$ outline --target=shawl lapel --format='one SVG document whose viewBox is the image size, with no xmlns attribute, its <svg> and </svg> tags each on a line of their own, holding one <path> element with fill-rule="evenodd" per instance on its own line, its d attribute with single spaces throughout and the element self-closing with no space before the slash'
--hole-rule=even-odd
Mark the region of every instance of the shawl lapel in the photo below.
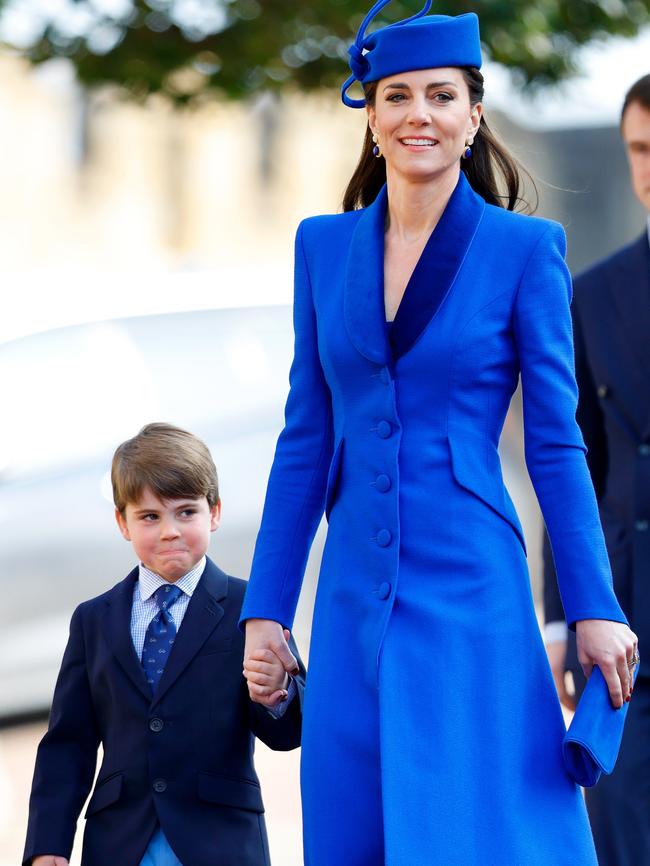
<svg viewBox="0 0 650 866">
<path fill-rule="evenodd" d="M 403 355 L 413 346 L 447 297 L 469 249 L 485 209 L 485 202 L 471 187 L 461 171 L 458 183 L 437 226 L 431 235 L 409 281 L 391 332 L 391 343 L 397 358 Z M 391 364 L 392 360 L 385 321 L 384 288 L 384 240 L 388 190 L 384 185 L 374 202 L 363 210 L 353 232 L 348 255 L 344 293 L 344 320 L 349 337 L 356 349 L 370 361 L 383 365 Z"/>
</svg>

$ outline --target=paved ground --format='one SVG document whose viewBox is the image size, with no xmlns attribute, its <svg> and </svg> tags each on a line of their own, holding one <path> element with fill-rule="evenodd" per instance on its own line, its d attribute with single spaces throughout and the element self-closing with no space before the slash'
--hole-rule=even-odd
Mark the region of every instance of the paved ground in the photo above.
<svg viewBox="0 0 650 866">
<path fill-rule="evenodd" d="M 36 746 L 45 728 L 44 724 L 31 724 L 14 729 L 0 730 L 0 866 L 18 866 L 21 861 L 26 823 L 27 805 Z M 256 764 L 261 779 L 266 809 L 266 817 L 273 863 L 279 866 L 302 866 L 301 847 L 299 787 L 299 752 L 285 753 L 273 753 L 259 742 L 256 751 Z M 79 865 L 79 852 L 75 850 L 71 863 L 75 866 Z"/>
</svg>

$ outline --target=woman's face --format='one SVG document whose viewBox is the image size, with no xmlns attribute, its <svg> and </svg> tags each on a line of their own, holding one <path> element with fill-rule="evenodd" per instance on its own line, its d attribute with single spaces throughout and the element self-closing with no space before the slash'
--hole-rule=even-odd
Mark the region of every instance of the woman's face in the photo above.
<svg viewBox="0 0 650 866">
<path fill-rule="evenodd" d="M 451 170 L 455 170 L 468 142 L 473 140 L 477 132 L 482 111 L 481 103 L 470 107 L 468 88 L 460 68 L 450 67 L 411 71 L 397 74 L 380 80 L 377 85 L 375 105 L 367 108 L 370 128 L 377 136 L 386 164 L 388 174 L 396 173 L 412 180 L 433 179 Z"/>
</svg>

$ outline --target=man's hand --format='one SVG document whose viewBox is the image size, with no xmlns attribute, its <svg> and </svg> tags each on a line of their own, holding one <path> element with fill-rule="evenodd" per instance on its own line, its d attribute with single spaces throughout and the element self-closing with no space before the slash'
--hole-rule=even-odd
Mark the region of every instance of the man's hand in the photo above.
<svg viewBox="0 0 650 866">
<path fill-rule="evenodd" d="M 634 668 L 628 664 L 636 654 L 638 642 L 636 635 L 625 624 L 613 621 L 597 619 L 577 621 L 576 626 L 578 657 L 586 678 L 590 676 L 593 666 L 597 664 L 606 681 L 614 708 L 620 708 L 625 701 L 629 701 L 634 681 Z"/>
<path fill-rule="evenodd" d="M 32 859 L 32 866 L 69 866 L 69 861 L 64 857 L 56 855 L 40 855 Z"/>
<path fill-rule="evenodd" d="M 289 636 L 288 630 L 282 628 L 281 624 L 271 620 L 259 619 L 246 620 L 246 639 L 244 657 L 244 675 L 247 679 L 250 699 L 267 707 L 274 706 L 286 697 L 286 681 L 284 677 L 278 682 L 279 667 L 275 668 L 275 658 L 284 671 L 293 674 L 298 673 L 299 669 L 297 662 L 290 650 L 287 643 Z M 267 668 L 258 669 L 257 665 L 271 665 L 274 672 L 270 674 Z M 258 678 L 264 679 L 267 675 L 270 679 L 261 683 Z M 271 685 L 276 685 L 276 689 L 271 689 Z"/>
<path fill-rule="evenodd" d="M 575 711 L 576 703 L 575 694 L 568 691 L 566 685 L 566 676 L 565 665 L 567 646 L 567 640 L 560 640 L 551 642 L 546 644 L 546 651 L 560 701 L 562 705 L 571 711 Z"/>
</svg>

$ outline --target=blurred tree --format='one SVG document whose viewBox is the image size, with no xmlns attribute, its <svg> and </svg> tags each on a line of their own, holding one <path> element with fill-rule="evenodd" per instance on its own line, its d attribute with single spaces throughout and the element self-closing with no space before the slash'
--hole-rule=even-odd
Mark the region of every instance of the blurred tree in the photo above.
<svg viewBox="0 0 650 866">
<path fill-rule="evenodd" d="M 89 87 L 110 82 L 124 87 L 132 97 L 141 99 L 160 91 L 180 104 L 212 92 L 238 99 L 259 90 L 280 90 L 294 85 L 304 89 L 339 85 L 346 73 L 347 48 L 371 0 L 311 0 L 302 3 L 285 0 L 49 0 L 0 0 L 0 31 L 2 38 L 36 64 L 61 56 L 71 59 L 80 81 Z M 589 41 L 611 35 L 633 36 L 650 18 L 650 0 L 441 0 L 435 3 L 435 12 L 451 14 L 474 10 L 480 13 L 483 40 L 490 58 L 511 67 L 523 84 L 554 83 L 572 72 L 576 48 Z M 382 22 L 406 17 L 422 5 L 416 0 L 396 0 L 382 14 Z"/>
</svg>

